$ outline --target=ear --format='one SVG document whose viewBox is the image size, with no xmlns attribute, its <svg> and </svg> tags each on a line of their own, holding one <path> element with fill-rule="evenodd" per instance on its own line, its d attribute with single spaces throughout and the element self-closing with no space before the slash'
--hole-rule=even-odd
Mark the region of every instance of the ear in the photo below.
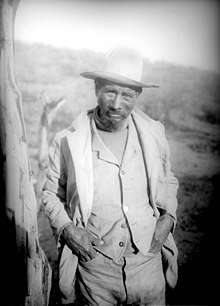
<svg viewBox="0 0 220 306">
<path fill-rule="evenodd" d="M 95 95 L 98 96 L 99 89 L 100 89 L 99 83 L 96 79 L 95 82 Z"/>
<path fill-rule="evenodd" d="M 142 92 L 142 88 L 140 87 L 139 86 L 136 90 L 137 95 L 137 99 L 139 97 Z"/>
</svg>

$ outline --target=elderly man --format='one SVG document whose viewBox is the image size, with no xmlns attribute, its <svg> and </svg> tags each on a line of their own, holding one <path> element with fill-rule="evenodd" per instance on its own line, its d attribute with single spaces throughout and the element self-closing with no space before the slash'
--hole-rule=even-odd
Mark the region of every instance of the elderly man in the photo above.
<svg viewBox="0 0 220 306">
<path fill-rule="evenodd" d="M 105 70 L 81 73 L 83 77 L 95 80 L 95 92 L 98 104 L 95 109 L 81 113 L 69 128 L 62 131 L 57 134 L 50 148 L 50 165 L 44 190 L 43 202 L 61 252 L 59 271 L 59 282 L 64 304 L 76 302 L 81 305 L 165 305 L 165 292 L 166 282 L 171 288 L 175 286 L 177 279 L 177 251 L 172 234 L 176 223 L 177 193 L 178 183 L 170 168 L 169 149 L 162 124 L 150 118 L 135 106 L 143 88 L 159 86 L 142 83 L 141 79 L 143 60 L 136 51 L 125 49 L 116 49 L 107 55 Z"/>
</svg>

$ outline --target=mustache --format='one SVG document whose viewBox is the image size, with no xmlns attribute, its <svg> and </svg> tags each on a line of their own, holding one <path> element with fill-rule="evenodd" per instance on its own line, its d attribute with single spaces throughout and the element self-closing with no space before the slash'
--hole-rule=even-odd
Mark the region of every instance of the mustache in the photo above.
<svg viewBox="0 0 220 306">
<path fill-rule="evenodd" d="M 106 112 L 106 114 L 110 114 L 122 116 L 123 115 L 123 111 L 120 111 L 112 109 L 108 109 Z"/>
</svg>

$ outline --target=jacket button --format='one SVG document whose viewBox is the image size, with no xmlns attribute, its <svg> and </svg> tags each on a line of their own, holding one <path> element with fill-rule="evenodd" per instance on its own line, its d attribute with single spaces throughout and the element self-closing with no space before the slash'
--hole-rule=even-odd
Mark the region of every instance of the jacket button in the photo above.
<svg viewBox="0 0 220 306">
<path fill-rule="evenodd" d="M 123 242 L 119 242 L 119 246 L 122 247 L 124 246 L 124 243 Z"/>
<path fill-rule="evenodd" d="M 123 170 L 121 170 L 121 174 L 124 175 L 125 173 L 125 171 Z"/>
<path fill-rule="evenodd" d="M 121 226 L 121 228 L 125 229 L 126 228 L 126 224 L 122 223 Z"/>
</svg>

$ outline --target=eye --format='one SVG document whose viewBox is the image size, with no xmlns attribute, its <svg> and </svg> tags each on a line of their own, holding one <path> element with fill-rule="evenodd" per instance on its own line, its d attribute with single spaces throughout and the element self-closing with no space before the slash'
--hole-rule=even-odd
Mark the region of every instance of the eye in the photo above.
<svg viewBox="0 0 220 306">
<path fill-rule="evenodd" d="M 115 95 L 115 91 L 113 90 L 106 90 L 106 93 L 110 96 L 114 96 Z"/>
<path fill-rule="evenodd" d="M 123 97 L 126 101 L 130 101 L 134 100 L 135 96 L 133 94 L 129 93 L 123 93 Z"/>
</svg>

